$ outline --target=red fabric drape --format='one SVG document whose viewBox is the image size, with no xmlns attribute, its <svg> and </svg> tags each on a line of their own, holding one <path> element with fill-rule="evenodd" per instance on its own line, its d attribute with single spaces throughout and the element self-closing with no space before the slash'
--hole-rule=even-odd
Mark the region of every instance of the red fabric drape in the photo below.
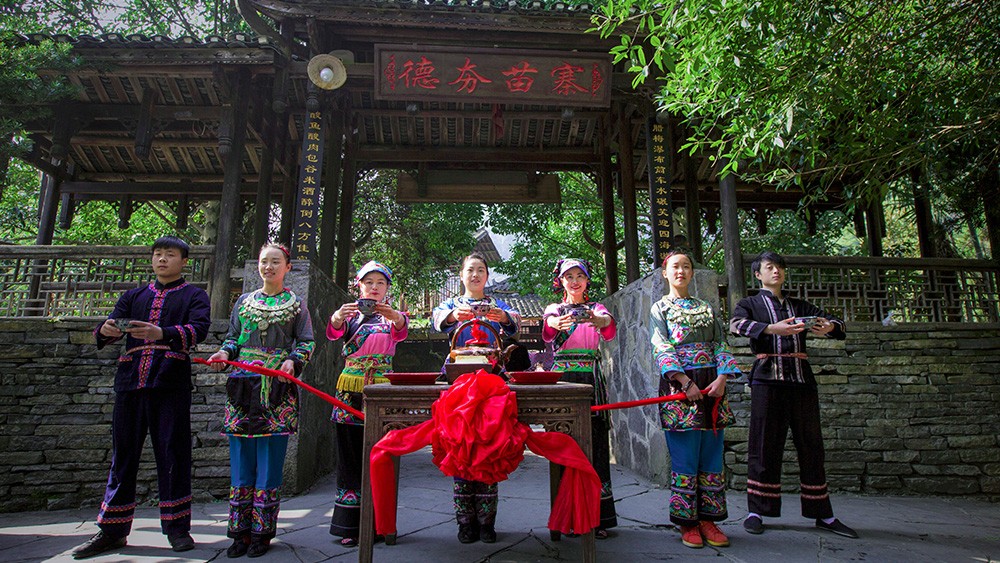
<svg viewBox="0 0 1000 563">
<path fill-rule="evenodd" d="M 432 419 L 413 427 L 389 432 L 372 449 L 370 460 L 370 476 L 377 534 L 396 534 L 396 518 L 395 478 L 392 457 L 410 453 L 430 444 L 433 451 L 433 461 L 445 475 L 489 483 L 504 481 L 523 459 L 525 444 L 538 454 L 566 467 L 548 523 L 550 529 L 566 533 L 585 533 L 599 524 L 600 479 L 577 443 L 568 435 L 557 433 L 535 433 L 528 426 L 517 421 L 516 396 L 499 377 L 481 370 L 475 373 L 463 375 L 432 405 Z"/>
</svg>

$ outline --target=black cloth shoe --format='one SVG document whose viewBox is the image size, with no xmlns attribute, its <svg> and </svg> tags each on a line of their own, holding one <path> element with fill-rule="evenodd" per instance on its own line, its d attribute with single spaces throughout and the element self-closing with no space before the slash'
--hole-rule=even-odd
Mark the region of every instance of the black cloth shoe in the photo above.
<svg viewBox="0 0 1000 563">
<path fill-rule="evenodd" d="M 123 547 L 126 545 L 127 541 L 126 537 L 114 537 L 106 534 L 102 531 L 100 531 L 86 542 L 75 549 L 72 553 L 73 559 L 82 559 L 92 557 L 104 552 Z"/>
<path fill-rule="evenodd" d="M 168 540 L 171 546 L 171 549 L 175 552 L 182 552 L 194 549 L 195 543 L 190 534 L 185 532 L 181 534 L 170 536 L 168 536 Z"/>
<path fill-rule="evenodd" d="M 237 558 L 246 554 L 250 544 L 250 540 L 249 535 L 245 537 L 239 537 L 234 539 L 232 545 L 227 549 L 226 554 L 228 558 Z"/>
<path fill-rule="evenodd" d="M 471 524 L 460 524 L 458 534 L 457 536 L 459 541 L 464 544 L 472 543 L 478 541 L 480 538 L 479 530 Z"/>
<path fill-rule="evenodd" d="M 495 543 L 497 540 L 497 535 L 494 526 L 489 525 L 487 526 L 483 526 L 480 531 L 480 540 L 484 543 Z"/>
<path fill-rule="evenodd" d="M 757 516 L 750 516 L 744 520 L 743 524 L 744 530 L 751 534 L 758 535 L 764 533 L 764 526 L 761 518 Z"/>
<path fill-rule="evenodd" d="M 859 536 L 856 531 L 844 524 L 838 519 L 834 519 L 834 522 L 828 524 L 821 519 L 816 519 L 816 527 L 830 531 L 834 533 L 848 538 L 857 539 Z"/>
<path fill-rule="evenodd" d="M 253 540 L 248 548 L 247 555 L 248 558 L 254 558 L 262 556 L 269 550 L 269 540 Z"/>
</svg>

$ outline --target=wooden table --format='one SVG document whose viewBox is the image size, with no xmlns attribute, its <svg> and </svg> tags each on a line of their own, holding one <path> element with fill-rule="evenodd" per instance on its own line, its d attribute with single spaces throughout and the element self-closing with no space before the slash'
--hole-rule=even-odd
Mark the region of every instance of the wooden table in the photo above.
<svg viewBox="0 0 1000 563">
<path fill-rule="evenodd" d="M 365 420 L 359 548 L 359 562 L 370 563 L 373 557 L 374 529 L 374 515 L 369 474 L 370 453 L 373 447 L 388 431 L 409 427 L 431 419 L 431 405 L 448 386 L 442 383 L 432 385 L 415 386 L 382 384 L 365 386 Z M 590 385 L 567 383 L 559 383 L 552 385 L 510 385 L 517 397 L 519 422 L 543 425 L 546 431 L 564 432 L 574 438 L 589 460 L 591 456 L 591 437 L 590 408 L 593 391 Z M 596 563 L 596 552 L 594 532 L 581 535 L 584 563 Z M 563 467 L 550 463 L 550 495 L 554 501 Z M 395 545 L 396 535 L 386 536 L 386 545 Z M 557 541 L 561 535 L 557 532 L 551 532 L 551 538 Z"/>
</svg>

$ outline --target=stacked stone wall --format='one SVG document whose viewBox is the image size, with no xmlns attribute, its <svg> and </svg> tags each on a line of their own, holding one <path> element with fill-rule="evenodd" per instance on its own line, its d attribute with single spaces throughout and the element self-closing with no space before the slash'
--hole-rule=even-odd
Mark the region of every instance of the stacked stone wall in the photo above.
<svg viewBox="0 0 1000 563">
<path fill-rule="evenodd" d="M 113 380 L 118 358 L 123 349 L 120 343 L 97 351 L 92 332 L 101 319 L 18 319 L 0 319 L 0 490 L 0 511 L 74 508 L 99 505 L 107 481 L 111 458 L 111 424 L 114 399 Z M 193 453 L 193 495 L 197 501 L 228 499 L 229 483 L 228 439 L 220 433 L 224 410 L 226 375 L 195 364 L 191 414 Z M 317 346 L 303 379 L 318 388 L 332 393 L 343 362 L 339 344 L 325 339 L 326 322 L 333 310 L 350 297 L 308 262 L 297 260 L 285 283 L 306 300 L 313 320 Z M 300 393 L 299 433 L 290 440 L 284 471 L 283 493 L 298 493 L 335 468 L 335 441 L 328 403 L 305 392 Z M 138 473 L 137 500 L 143 504 L 157 502 L 156 472 L 151 445 L 147 439 Z M 213 320 L 208 338 L 198 346 L 196 356 L 205 358 L 218 349 L 228 330 L 228 320 Z M 260 283 L 255 260 L 247 263 L 245 291 L 255 289 Z"/>
<path fill-rule="evenodd" d="M 0 319 L 0 384 L 0 497 L 0 511 L 73 508 L 99 504 L 106 485 L 111 458 L 111 423 L 114 400 L 113 377 L 121 346 L 116 344 L 97 351 L 92 332 L 100 319 L 82 320 Z M 198 501 L 228 496 L 228 450 L 226 440 L 220 433 L 225 393 L 225 377 L 196 367 L 192 405 L 193 461 L 193 492 Z M 156 500 L 156 476 L 152 450 L 147 439 L 139 470 L 137 492 L 140 503 Z M 216 349 L 227 329 L 227 322 L 215 321 L 203 349 Z"/>
<path fill-rule="evenodd" d="M 809 337 L 808 347 L 819 388 L 828 480 L 834 490 L 879 494 L 931 494 L 973 496 L 1000 499 L 1000 449 L 996 435 L 1000 424 L 1000 326 L 983 324 L 916 324 L 885 326 L 875 323 L 849 323 L 846 342 Z M 610 379 L 609 390 L 612 402 L 654 396 L 656 388 L 648 334 L 649 306 L 663 295 L 662 280 L 656 271 L 603 301 L 619 322 L 619 338 L 601 348 Z M 669 460 L 654 406 L 613 411 L 612 450 L 617 462 L 664 484 L 669 476 Z M 747 438 L 750 404 L 749 390 L 743 379 L 729 384 L 728 393 L 738 422 L 726 430 L 726 465 L 731 488 L 745 490 Z M 794 447 L 788 439 L 783 474 L 786 492 L 798 490 L 798 469 Z M 740 365 L 748 372 L 753 361 L 746 338 L 730 337 L 730 343 Z M 706 298 L 713 296 L 709 284 L 704 284 Z"/>
</svg>

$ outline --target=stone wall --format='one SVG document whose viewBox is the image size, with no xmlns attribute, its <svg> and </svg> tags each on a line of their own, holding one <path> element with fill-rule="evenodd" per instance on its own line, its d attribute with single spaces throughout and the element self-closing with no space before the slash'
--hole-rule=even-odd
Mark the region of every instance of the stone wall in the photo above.
<svg viewBox="0 0 1000 563">
<path fill-rule="evenodd" d="M 882 494 L 947 494 L 1000 498 L 1000 450 L 997 439 L 1000 417 L 1000 325 L 965 324 L 884 326 L 872 323 L 849 324 L 847 341 L 809 338 L 810 354 L 819 385 L 829 484 L 835 490 Z M 662 280 L 656 271 L 603 301 L 618 321 L 619 337 L 601 350 L 608 372 L 612 402 L 655 396 L 655 379 L 648 336 L 648 313 L 650 305 L 663 294 Z M 613 411 L 612 451 L 618 462 L 660 483 L 666 483 L 670 464 L 654 406 Z M 726 431 L 726 464 L 731 487 L 745 490 L 747 429 L 749 414 L 749 392 L 742 379 L 729 385 L 730 402 L 737 416 L 737 424 Z M 784 468 L 786 491 L 798 490 L 797 457 L 789 439 Z M 729 338 L 740 365 L 747 371 L 752 362 L 746 338 Z"/>
<path fill-rule="evenodd" d="M 910 324 L 887 327 L 877 323 L 849 324 L 847 341 L 809 338 L 810 359 L 818 379 L 829 484 L 835 489 L 866 493 L 972 495 L 1000 499 L 1000 450 L 997 438 L 1000 416 L 1000 326 L 967 324 Z M 727 459 L 734 487 L 745 488 L 746 466 L 745 425 L 749 415 L 749 397 L 743 384 L 730 387 L 735 397 L 741 397 L 741 427 L 727 437 Z M 786 451 L 785 484 L 798 486 L 794 449 Z M 752 363 L 746 338 L 730 339 L 742 367 Z"/>
<path fill-rule="evenodd" d="M 5 343 L 0 362 L 0 511 L 73 508 L 100 504 L 110 465 L 113 376 L 121 346 L 109 346 L 98 352 L 91 332 L 101 319 L 23 319 L 0 319 L 0 342 Z M 195 365 L 192 407 L 193 456 L 193 493 L 197 501 L 228 498 L 229 476 L 228 441 L 220 432 L 225 399 L 225 376 Z M 306 298 L 313 319 L 317 348 L 303 380 L 328 392 L 332 391 L 342 363 L 340 345 L 325 338 L 326 322 L 333 310 L 350 297 L 308 263 L 296 261 L 286 281 L 291 289 Z M 329 404 L 307 393 L 301 393 L 299 434 L 290 441 L 283 490 L 288 494 L 298 493 L 335 468 L 335 451 Z M 139 503 L 155 502 L 157 496 L 155 466 L 148 440 L 140 464 L 137 492 Z M 214 320 L 207 340 L 199 345 L 197 356 L 206 357 L 217 350 L 228 329 L 228 320 Z M 247 265 L 247 290 L 259 284 L 255 261 Z"/>
<path fill-rule="evenodd" d="M 0 359 L 0 491 L 0 511 L 75 508 L 83 505 L 96 506 L 101 501 L 110 468 L 111 424 L 114 399 L 113 376 L 121 346 L 109 346 L 98 352 L 91 332 L 100 320 L 0 319 L 0 341 L 5 343 Z M 228 496 L 228 451 L 225 438 L 220 433 L 225 390 L 224 377 L 196 367 L 192 410 L 194 495 L 199 501 Z M 137 492 L 141 503 L 156 499 L 156 477 L 152 451 L 147 442 L 140 465 Z M 204 349 L 215 349 L 224 337 L 228 322 L 214 321 Z"/>
</svg>

